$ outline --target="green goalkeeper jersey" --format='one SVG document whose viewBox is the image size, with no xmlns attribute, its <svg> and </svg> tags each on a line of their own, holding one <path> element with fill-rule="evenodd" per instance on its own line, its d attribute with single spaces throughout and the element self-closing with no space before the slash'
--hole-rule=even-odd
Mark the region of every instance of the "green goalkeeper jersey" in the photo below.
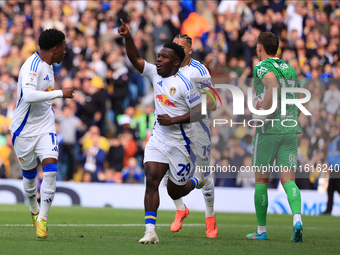
<svg viewBox="0 0 340 255">
<path fill-rule="evenodd" d="M 298 78 L 293 68 L 287 64 L 282 60 L 278 58 L 269 58 L 265 60 L 260 62 L 255 66 L 254 71 L 254 87 L 257 95 L 265 93 L 266 89 L 262 81 L 263 77 L 270 72 L 274 73 L 280 88 L 278 92 L 278 108 L 276 112 L 268 116 L 267 119 L 277 119 L 274 121 L 270 121 L 261 127 L 257 127 L 256 133 L 279 134 L 288 133 L 301 133 L 300 127 L 297 121 L 298 115 L 298 109 L 296 105 L 286 105 L 286 115 L 281 117 L 281 87 L 300 87 L 299 83 Z M 287 93 L 285 98 L 289 99 L 298 98 L 298 93 Z"/>
</svg>

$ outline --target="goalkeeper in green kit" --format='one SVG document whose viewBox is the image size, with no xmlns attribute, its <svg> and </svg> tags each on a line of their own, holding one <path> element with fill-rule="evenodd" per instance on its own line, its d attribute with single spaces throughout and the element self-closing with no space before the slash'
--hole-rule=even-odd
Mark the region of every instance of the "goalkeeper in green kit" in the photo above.
<svg viewBox="0 0 340 255">
<path fill-rule="evenodd" d="M 257 47 L 256 51 L 260 61 L 254 68 L 254 87 L 257 95 L 265 93 L 261 110 L 267 110 L 271 108 L 273 96 L 272 95 L 274 89 L 277 89 L 278 99 L 278 106 L 276 111 L 270 115 L 254 115 L 253 118 L 261 121 L 263 125 L 258 121 L 255 136 L 253 142 L 252 165 L 256 169 L 255 176 L 255 193 L 254 197 L 258 228 L 255 232 L 246 236 L 248 239 L 257 240 L 267 240 L 266 225 L 266 221 L 268 202 L 268 196 L 267 191 L 270 174 L 269 166 L 273 166 L 275 159 L 275 170 L 279 171 L 281 182 L 285 190 L 293 216 L 293 233 L 291 239 L 292 242 L 302 242 L 301 198 L 299 189 L 295 183 L 295 171 L 297 167 L 297 159 L 298 143 L 297 134 L 301 132 L 300 127 L 297 121 L 299 110 L 296 105 L 287 105 L 286 111 L 286 115 L 281 115 L 281 88 L 286 87 L 299 87 L 298 78 L 293 68 L 280 59 L 275 57 L 279 44 L 278 36 L 270 32 L 262 32 L 258 38 Z M 287 93 L 285 98 L 290 99 L 298 98 L 300 93 Z M 272 119 L 276 121 L 267 121 Z"/>
</svg>

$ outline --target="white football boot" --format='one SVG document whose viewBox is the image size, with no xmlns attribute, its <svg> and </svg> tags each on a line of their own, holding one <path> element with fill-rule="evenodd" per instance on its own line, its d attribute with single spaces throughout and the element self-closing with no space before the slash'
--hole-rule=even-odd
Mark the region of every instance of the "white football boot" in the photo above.
<svg viewBox="0 0 340 255">
<path fill-rule="evenodd" d="M 156 230 L 150 229 L 148 231 L 147 229 L 143 238 L 139 240 L 139 243 L 146 244 L 157 244 L 159 243 L 159 239 L 155 231 Z"/>
</svg>

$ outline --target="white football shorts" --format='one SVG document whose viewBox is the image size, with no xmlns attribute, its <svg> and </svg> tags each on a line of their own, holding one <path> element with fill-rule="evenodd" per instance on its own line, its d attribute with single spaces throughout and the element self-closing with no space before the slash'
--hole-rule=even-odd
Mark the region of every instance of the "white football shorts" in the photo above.
<svg viewBox="0 0 340 255">
<path fill-rule="evenodd" d="M 46 158 L 53 158 L 58 159 L 58 152 L 59 150 L 58 145 L 57 136 L 54 131 L 54 133 L 46 133 L 39 136 L 31 137 L 23 137 L 17 136 L 14 142 L 14 149 L 16 153 L 20 165 L 23 170 L 30 170 L 34 169 L 37 165 L 37 158 L 38 156 L 41 162 Z"/>
<path fill-rule="evenodd" d="M 194 162 L 196 158 L 195 153 L 196 153 L 195 148 L 191 142 L 190 147 L 183 145 L 179 145 L 167 144 L 161 141 L 154 136 L 151 136 L 145 148 L 144 163 L 149 162 L 156 162 L 169 164 L 169 169 L 166 174 L 168 174 L 171 181 L 175 184 L 181 186 L 185 185 L 187 181 L 191 176 L 194 171 Z M 191 149 L 191 153 L 189 153 L 188 149 Z"/>
</svg>

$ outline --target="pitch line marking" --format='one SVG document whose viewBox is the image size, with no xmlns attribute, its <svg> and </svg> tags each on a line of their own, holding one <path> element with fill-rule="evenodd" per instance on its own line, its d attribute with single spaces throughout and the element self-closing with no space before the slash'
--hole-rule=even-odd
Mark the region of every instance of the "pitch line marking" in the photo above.
<svg viewBox="0 0 340 255">
<path fill-rule="evenodd" d="M 144 224 L 48 224 L 48 226 L 53 227 L 143 227 L 146 225 Z M 0 224 L 0 227 L 31 227 L 34 225 L 30 224 Z M 222 224 L 218 224 L 218 226 L 242 227 L 252 228 L 254 225 Z M 336 230 L 340 228 L 319 227 L 304 227 L 304 229 L 316 230 L 325 229 L 332 230 Z M 184 227 L 202 227 L 207 225 L 205 224 L 199 224 L 195 223 L 197 224 L 183 224 Z M 170 224 L 156 224 L 156 227 L 169 227 L 172 225 Z M 291 228 L 291 226 L 269 226 L 269 228 Z"/>
</svg>

